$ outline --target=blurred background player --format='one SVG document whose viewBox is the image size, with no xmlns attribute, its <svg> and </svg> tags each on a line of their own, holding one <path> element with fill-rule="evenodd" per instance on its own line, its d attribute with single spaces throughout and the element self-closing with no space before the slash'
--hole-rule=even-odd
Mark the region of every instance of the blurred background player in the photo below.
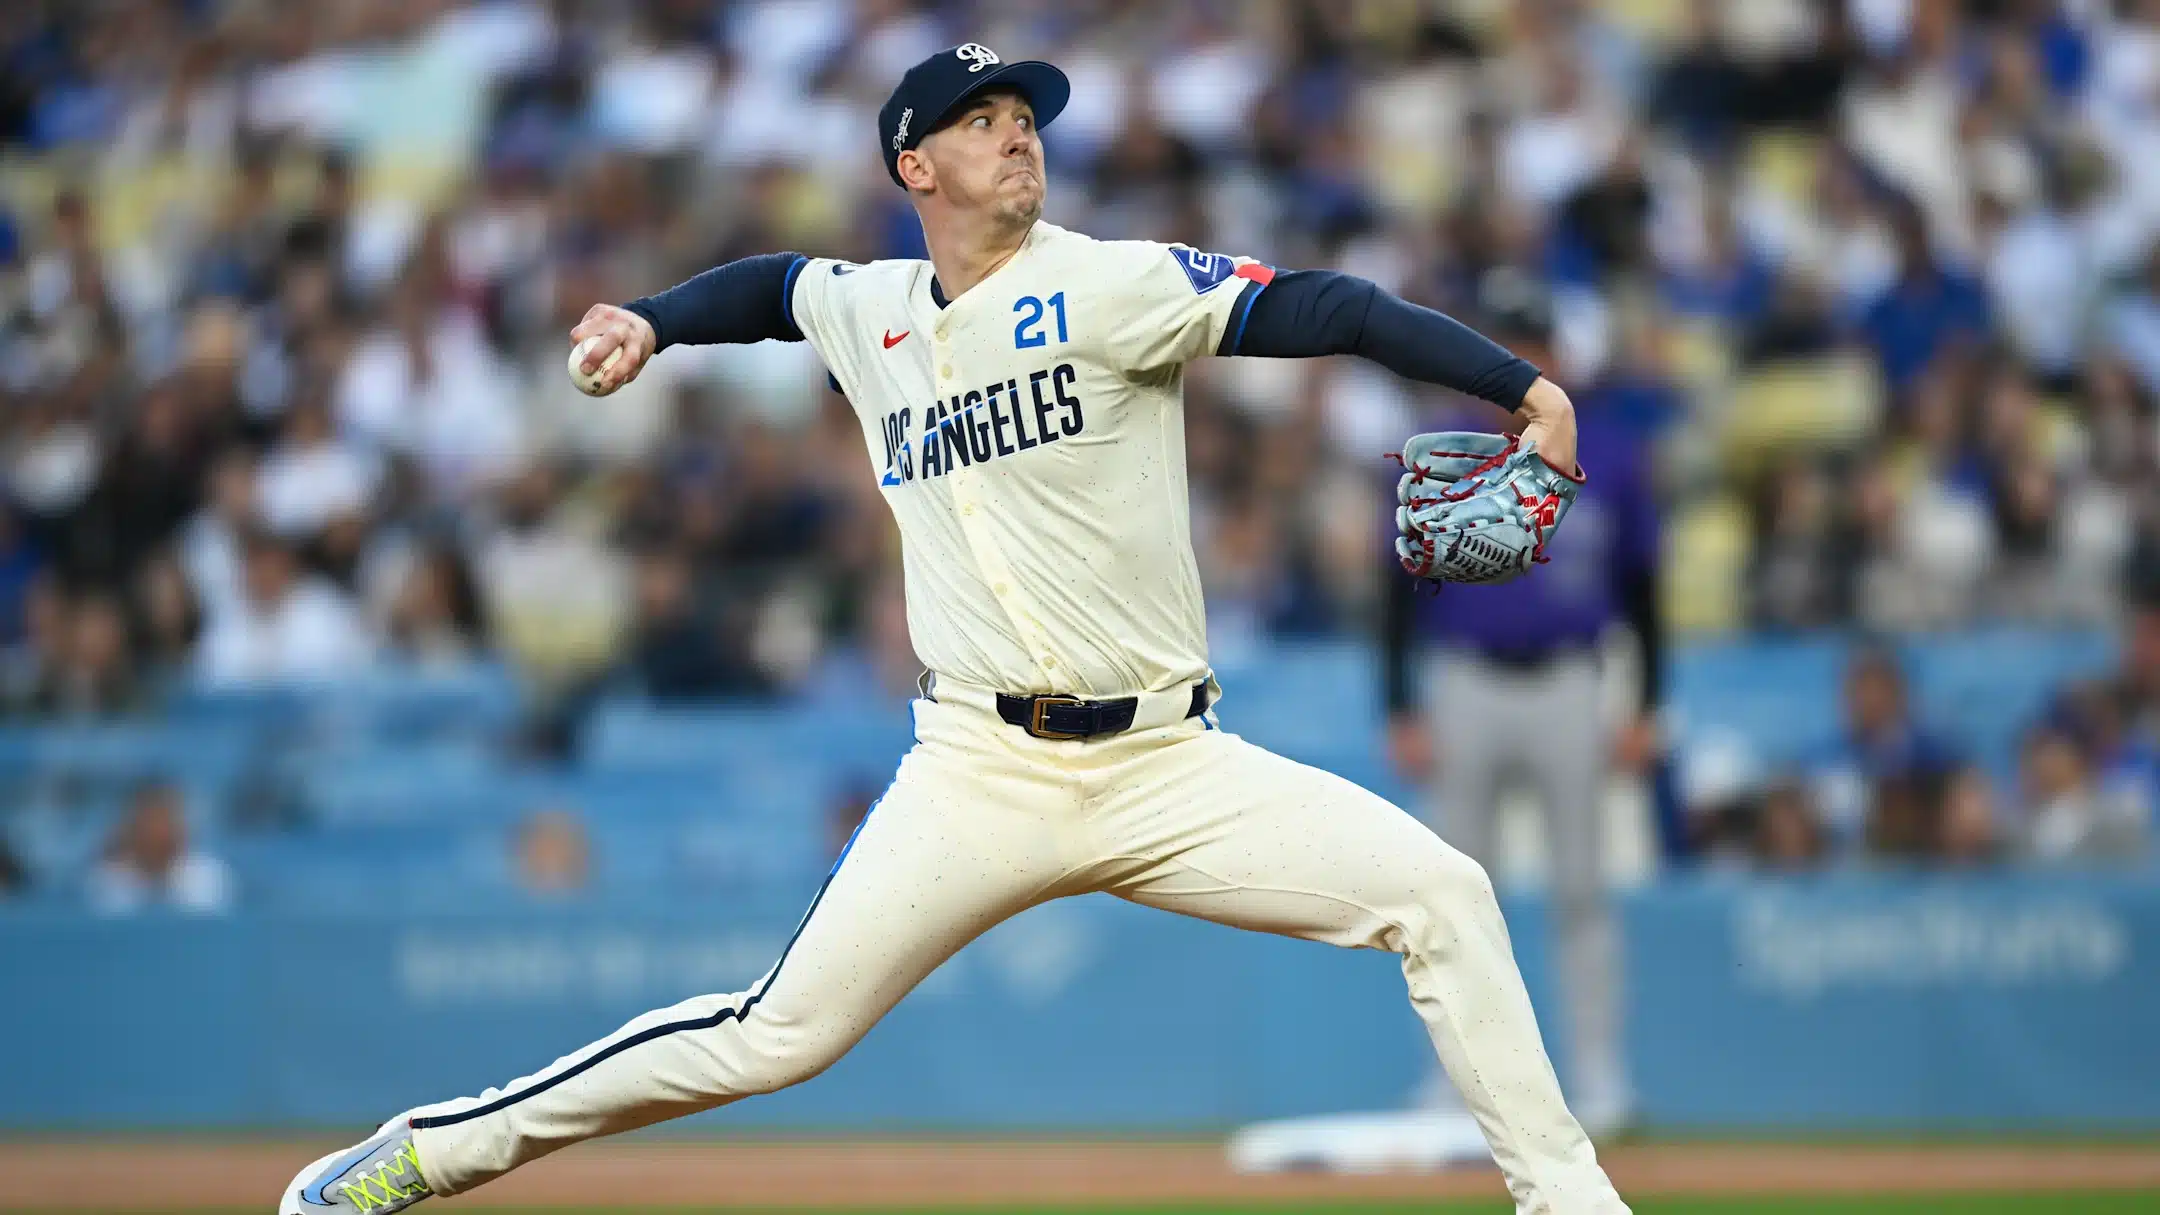
<svg viewBox="0 0 2160 1215">
<path fill-rule="evenodd" d="M 1637 433 L 1599 408 L 1599 391 L 1591 385 L 1577 416 L 1585 466 L 1600 471 L 1580 491 L 1566 528 L 1547 549 L 1548 563 L 1510 584 L 1422 594 L 1401 579 L 1387 578 L 1383 633 L 1384 686 L 1393 758 L 1403 776 L 1425 785 L 1427 818 L 1446 839 L 1483 863 L 1505 891 L 1513 876 L 1501 857 L 1501 811 L 1513 793 L 1534 794 L 1562 1008 L 1556 1034 L 1566 1044 L 1563 1069 L 1573 1105 L 1594 1135 L 1620 1129 L 1632 1107 L 1622 1039 L 1621 944 L 1607 887 L 1612 783 L 1616 776 L 1644 776 L 1654 756 L 1663 638 L 1656 587 L 1658 518 Z M 1531 362 L 1553 359 L 1551 306 L 1541 292 L 1484 308 L 1497 326 L 1495 338 Z M 1607 660 L 1616 644 L 1633 647 L 1617 705 Z M 1450 411 L 1433 428 L 1487 425 L 1480 415 Z M 1457 1104 L 1447 1086 L 1435 1083 L 1428 1092 L 1441 1105 Z"/>
<path fill-rule="evenodd" d="M 1587 384 L 1576 420 L 1585 467 L 1594 470 L 1542 566 L 1506 585 L 1429 589 L 1402 577 L 1391 555 L 1382 572 L 1381 667 L 1392 762 L 1424 794 L 1419 809 L 1442 836 L 1484 865 L 1502 891 L 1522 886 L 1524 856 L 1502 856 L 1502 810 L 1527 791 L 1538 809 L 1536 883 L 1547 894 L 1560 1008 L 1552 1029 L 1571 1109 L 1594 1136 L 1623 1130 L 1634 1106 L 1622 1038 L 1624 956 L 1609 885 L 1615 779 L 1653 776 L 1663 636 L 1657 597 L 1657 512 L 1644 469 L 1642 437 L 1616 403 L 1619 383 Z M 1253 1168 L 1322 1164 L 1349 1170 L 1474 1160 L 1485 1150 L 1475 1125 L 1446 1076 L 1432 1072 L 1406 1112 L 1304 1118 L 1247 1128 L 1233 1146 L 1234 1158 Z M 1480 298 L 1477 310 L 1492 336 L 1529 361 L 1554 358 L 1550 295 L 1518 286 Z M 1473 403 L 1449 402 L 1420 419 L 1420 429 L 1488 429 L 1494 417 Z"/>
</svg>

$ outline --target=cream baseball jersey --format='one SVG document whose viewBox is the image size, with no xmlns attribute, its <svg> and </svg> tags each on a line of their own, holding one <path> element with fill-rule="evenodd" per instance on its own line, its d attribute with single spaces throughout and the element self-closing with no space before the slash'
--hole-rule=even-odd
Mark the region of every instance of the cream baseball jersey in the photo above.
<svg viewBox="0 0 2160 1215">
<path fill-rule="evenodd" d="M 1039 221 L 1007 264 L 941 309 L 928 261 L 896 260 L 859 265 L 814 258 L 799 264 L 788 293 L 793 318 L 857 411 L 881 486 L 901 530 L 909 626 L 917 656 L 940 677 L 1012 693 L 1054 692 L 1103 697 L 1186 687 L 1207 675 L 1205 616 L 1190 534 L 1182 400 L 1183 364 L 1215 350 L 1272 270 L 1256 263 L 1154 242 L 1101 241 Z"/>
</svg>

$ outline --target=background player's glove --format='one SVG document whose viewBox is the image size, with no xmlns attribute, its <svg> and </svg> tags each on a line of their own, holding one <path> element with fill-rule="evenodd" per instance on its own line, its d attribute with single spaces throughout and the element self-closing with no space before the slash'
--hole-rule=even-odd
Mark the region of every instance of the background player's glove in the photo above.
<svg viewBox="0 0 2160 1215">
<path fill-rule="evenodd" d="M 1512 580 L 1544 560 L 1543 549 L 1573 502 L 1583 477 L 1557 471 L 1536 452 L 1534 443 L 1504 435 L 1469 432 L 1440 432 L 1418 435 L 1407 442 L 1399 458 L 1405 469 L 1398 488 L 1398 557 L 1408 573 L 1437 582 L 1496 583 Z"/>
</svg>

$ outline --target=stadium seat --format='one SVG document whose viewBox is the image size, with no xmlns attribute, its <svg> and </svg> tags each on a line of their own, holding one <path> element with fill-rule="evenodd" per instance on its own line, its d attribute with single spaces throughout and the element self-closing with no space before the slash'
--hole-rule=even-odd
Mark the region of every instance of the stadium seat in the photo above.
<svg viewBox="0 0 2160 1215">
<path fill-rule="evenodd" d="M 1753 132 L 1746 138 L 1743 175 L 1752 184 L 1775 195 L 1779 200 L 1797 208 L 1806 206 L 1815 189 L 1816 167 L 1821 157 L 1823 142 L 1820 137 L 1791 129 L 1772 129 Z"/>
<path fill-rule="evenodd" d="M 484 750 L 472 746 L 382 747 L 371 745 L 351 751 L 303 758 L 293 765 L 301 814 L 324 827 L 427 822 L 444 818 L 503 817 L 513 813 L 531 797 L 513 769 Z"/>
<path fill-rule="evenodd" d="M 1751 542 L 1746 514 L 1739 502 L 1720 495 L 1694 503 L 1668 524 L 1663 539 L 1666 558 L 1661 564 L 1661 589 L 1668 627 L 1680 634 L 1722 634 L 1734 631 L 1742 625 L 1744 602 L 1743 586 Z"/>
<path fill-rule="evenodd" d="M 636 702 L 620 701 L 600 705 L 591 715 L 582 734 L 581 762 L 592 771 L 663 769 L 731 768 L 770 762 L 804 765 L 808 769 L 841 768 L 853 775 L 874 777 L 881 786 L 913 741 L 912 720 L 904 709 L 841 714 L 797 709 L 747 708 L 660 708 Z"/>
<path fill-rule="evenodd" d="M 1292 753 L 1298 749 L 1343 750 L 1376 745 L 1383 725 L 1378 685 L 1378 656 L 1372 644 L 1331 642 L 1270 648 L 1255 662 L 1219 665 L 1216 672 L 1224 693 L 1216 711 L 1224 728 L 1262 745 Z"/>
<path fill-rule="evenodd" d="M 1724 446 L 1731 473 L 1744 480 L 1768 466 L 1780 454 L 1795 448 L 1827 448 L 1853 446 L 1876 428 L 1882 405 L 1883 387 L 1874 365 L 1858 353 L 1847 353 L 1820 358 L 1774 363 L 1748 373 L 1734 385 L 1723 419 Z"/>
<path fill-rule="evenodd" d="M 407 740 L 447 734 L 500 736 L 514 726 L 521 710 L 521 691 L 513 672 L 496 665 L 476 665 L 449 672 L 386 670 L 329 684 L 230 689 L 187 687 L 178 694 L 169 709 L 175 717 L 192 721 L 223 721 L 279 731 L 312 740 L 356 739 Z"/>
<path fill-rule="evenodd" d="M 1837 727 L 1843 646 L 1839 641 L 1810 639 L 1700 643 L 1685 647 L 1671 658 L 1669 685 L 1674 728 L 1680 744 L 1713 731 L 1735 733 L 1748 742 L 1764 763 L 1790 762 L 1832 737 Z"/>
<path fill-rule="evenodd" d="M 2114 659 L 2115 641 L 2103 632 L 1998 628 L 1914 639 L 1899 647 L 1919 719 L 1970 752 L 2000 755 L 2013 746 L 2019 734 L 2038 716 L 2065 681 L 2105 673 Z M 1709 731 L 1729 731 L 1741 737 L 1764 763 L 1792 762 L 1836 735 L 1841 718 L 1843 673 L 1850 646 L 1840 638 L 1695 643 L 1681 648 L 1672 658 L 1670 688 L 1676 731 L 1682 744 Z"/>
<path fill-rule="evenodd" d="M 2103 674 L 2116 658 L 2112 639 L 2101 632 L 1992 629 L 1929 639 L 1909 647 L 1906 660 L 1921 718 L 1953 737 L 1960 746 L 1973 753 L 2013 755 L 2020 735 L 2041 715 L 2064 682 Z"/>
<path fill-rule="evenodd" d="M 1732 336 L 1714 319 L 1703 317 L 1673 318 L 1666 328 L 1666 360 L 1674 377 L 1700 401 L 1720 400 L 1733 372 Z"/>
</svg>

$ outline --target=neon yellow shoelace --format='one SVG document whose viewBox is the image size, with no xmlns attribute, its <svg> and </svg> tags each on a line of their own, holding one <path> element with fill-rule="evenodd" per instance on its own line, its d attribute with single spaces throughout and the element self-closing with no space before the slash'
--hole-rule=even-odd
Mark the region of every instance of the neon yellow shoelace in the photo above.
<svg viewBox="0 0 2160 1215">
<path fill-rule="evenodd" d="M 372 1171 L 340 1183 L 340 1191 L 356 1210 L 364 1212 L 376 1207 L 389 1207 L 396 1201 L 430 1193 L 419 1171 L 417 1155 L 411 1142 L 407 1141 L 388 1159 L 377 1165 Z"/>
</svg>

